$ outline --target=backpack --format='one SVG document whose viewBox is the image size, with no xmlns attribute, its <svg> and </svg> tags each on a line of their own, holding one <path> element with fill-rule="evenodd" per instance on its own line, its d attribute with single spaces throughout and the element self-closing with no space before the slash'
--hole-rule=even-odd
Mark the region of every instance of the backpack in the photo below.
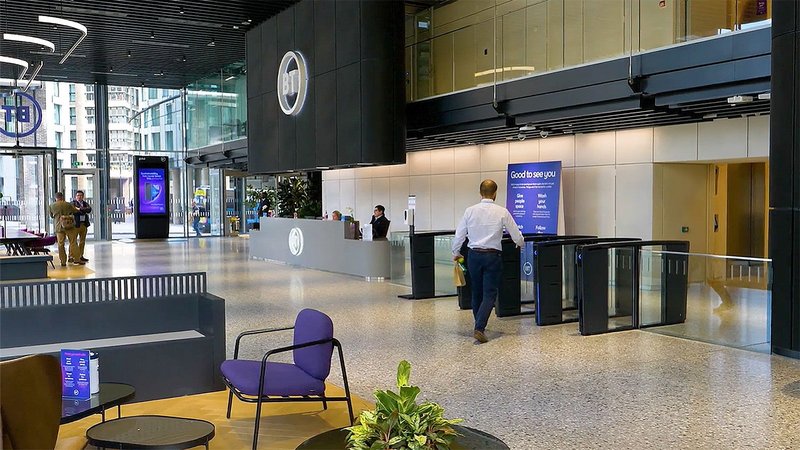
<svg viewBox="0 0 800 450">
<path fill-rule="evenodd" d="M 59 219 L 59 223 L 60 223 L 62 231 L 67 231 L 75 228 L 76 223 L 74 217 L 71 213 L 66 215 L 61 215 Z"/>
</svg>

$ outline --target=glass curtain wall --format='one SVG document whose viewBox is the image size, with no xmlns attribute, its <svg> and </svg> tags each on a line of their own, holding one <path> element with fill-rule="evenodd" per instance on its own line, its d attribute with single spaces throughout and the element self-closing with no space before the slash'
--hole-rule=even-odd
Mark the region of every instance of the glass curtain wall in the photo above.
<svg viewBox="0 0 800 450">
<path fill-rule="evenodd" d="M 182 237 L 186 235 L 186 217 L 190 204 L 190 196 L 186 194 L 185 180 L 186 174 L 183 129 L 183 105 L 181 91 L 164 89 L 114 86 L 108 86 L 110 186 L 108 212 L 111 218 L 112 236 L 116 238 L 130 238 L 135 236 L 133 209 L 134 187 L 134 156 L 165 156 L 169 159 L 170 203 L 170 237 Z"/>
<path fill-rule="evenodd" d="M 697 39 L 768 24 L 771 17 L 771 0 L 531 0 L 524 2 L 509 0 L 456 0 L 406 16 L 406 44 L 407 100 L 411 101 L 621 56 Z"/>
</svg>

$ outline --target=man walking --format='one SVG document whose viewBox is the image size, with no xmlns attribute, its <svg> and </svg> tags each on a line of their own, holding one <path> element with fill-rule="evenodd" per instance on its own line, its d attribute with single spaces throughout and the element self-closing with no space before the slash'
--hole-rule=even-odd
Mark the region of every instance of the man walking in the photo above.
<svg viewBox="0 0 800 450">
<path fill-rule="evenodd" d="M 89 260 L 84 257 L 85 242 L 90 222 L 88 214 L 92 213 L 92 208 L 84 199 L 84 191 L 78 190 L 72 203 L 80 212 L 75 213 L 75 224 L 77 232 L 78 248 L 79 258 L 77 261 L 88 262 Z M 76 261 L 72 258 L 70 258 L 70 262 Z"/>
<path fill-rule="evenodd" d="M 452 245 L 452 251 L 455 261 L 461 257 L 460 251 L 465 239 L 469 238 L 469 252 L 467 272 L 469 276 L 472 293 L 472 306 L 475 323 L 473 337 L 481 343 L 488 342 L 485 330 L 491 311 L 494 306 L 500 285 L 502 274 L 501 242 L 504 227 L 519 248 L 524 244 L 523 237 L 507 208 L 495 204 L 497 185 L 493 180 L 486 179 L 480 185 L 481 202 L 467 208 L 458 226 Z"/>
<path fill-rule="evenodd" d="M 54 226 L 57 238 L 59 255 L 61 266 L 67 266 L 67 255 L 65 249 L 65 239 L 69 239 L 69 251 L 70 257 L 76 265 L 82 265 L 86 262 L 82 262 L 78 253 L 78 246 L 76 245 L 77 231 L 75 224 L 74 214 L 78 212 L 77 208 L 71 204 L 66 202 L 62 192 L 56 193 L 56 202 L 49 206 L 49 211 L 51 216 L 54 220 Z"/>
</svg>

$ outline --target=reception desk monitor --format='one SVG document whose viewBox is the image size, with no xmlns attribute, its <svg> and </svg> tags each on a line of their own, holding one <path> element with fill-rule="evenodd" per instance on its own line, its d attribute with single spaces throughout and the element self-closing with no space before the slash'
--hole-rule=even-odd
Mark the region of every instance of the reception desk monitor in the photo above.
<svg viewBox="0 0 800 450">
<path fill-rule="evenodd" d="M 134 212 L 135 229 L 137 238 L 166 238 L 169 234 L 169 161 L 167 157 L 136 156 L 135 161 L 134 174 L 134 201 L 135 205 Z"/>
</svg>

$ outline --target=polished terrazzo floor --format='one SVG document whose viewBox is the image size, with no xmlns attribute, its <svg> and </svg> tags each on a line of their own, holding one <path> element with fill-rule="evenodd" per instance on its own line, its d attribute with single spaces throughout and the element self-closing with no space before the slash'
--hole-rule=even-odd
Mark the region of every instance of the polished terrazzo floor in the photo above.
<svg viewBox="0 0 800 450">
<path fill-rule="evenodd" d="M 407 359 L 413 364 L 412 382 L 421 387 L 423 397 L 442 403 L 450 417 L 465 417 L 467 425 L 495 434 L 515 449 L 545 448 L 800 448 L 800 361 L 639 331 L 581 337 L 575 324 L 538 328 L 531 317 L 490 320 L 488 344 L 476 345 L 471 337 L 471 312 L 458 310 L 455 298 L 419 301 L 397 299 L 409 289 L 389 283 L 366 282 L 361 279 L 248 259 L 248 239 L 235 238 L 208 238 L 159 242 L 115 242 L 87 245 L 88 267 L 56 268 L 55 277 L 117 276 L 187 271 L 208 271 L 209 291 L 226 299 L 228 350 L 232 355 L 233 339 L 241 330 L 290 324 L 298 311 L 306 307 L 318 308 L 333 317 L 337 337 L 343 342 L 351 389 L 368 399 L 373 389 L 391 387 L 398 360 Z M 261 348 L 243 349 L 244 357 L 260 356 Z M 264 348 L 284 342 L 266 340 Z M 341 383 L 336 375 L 329 381 Z"/>
</svg>

